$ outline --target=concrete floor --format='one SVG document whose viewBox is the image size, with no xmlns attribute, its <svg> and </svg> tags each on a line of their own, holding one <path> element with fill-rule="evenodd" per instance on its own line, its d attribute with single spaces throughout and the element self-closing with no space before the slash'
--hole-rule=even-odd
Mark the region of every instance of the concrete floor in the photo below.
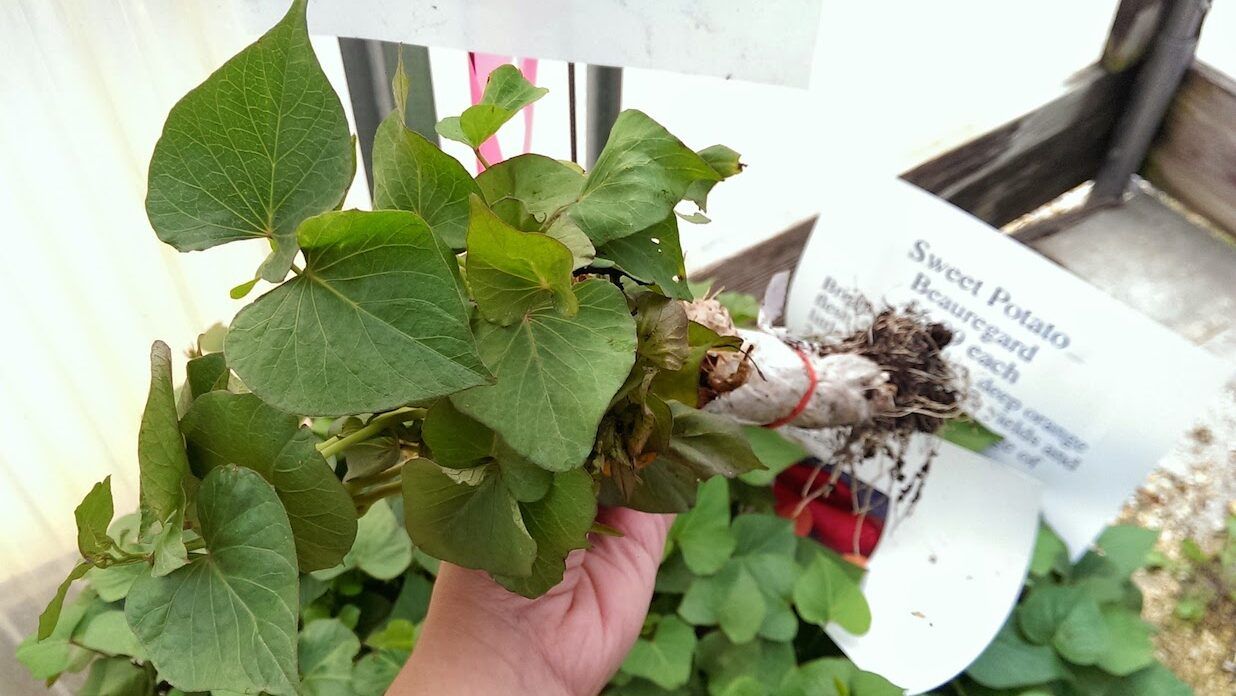
<svg viewBox="0 0 1236 696">
<path fill-rule="evenodd" d="M 1192 220 L 1175 205 L 1144 185 L 1136 188 L 1124 205 L 1093 212 L 1032 243 L 1037 250 L 1104 291 L 1231 364 L 1235 373 L 1224 396 L 1209 406 L 1195 427 L 1161 463 L 1161 467 L 1173 475 L 1205 481 L 1206 495 L 1189 508 L 1205 503 L 1204 509 L 1192 510 L 1192 523 L 1199 533 L 1223 527 L 1228 503 L 1236 499 L 1236 239 L 1207 227 L 1204 221 Z"/>
<path fill-rule="evenodd" d="M 1095 211 L 1065 229 L 1034 242 L 1034 248 L 1092 284 L 1236 366 L 1236 239 L 1193 223 L 1152 191 L 1138 188 L 1123 206 Z"/>
<path fill-rule="evenodd" d="M 1065 225 L 1062 230 L 1032 243 L 1038 250 L 1096 286 L 1218 356 L 1236 368 L 1236 240 L 1193 219 L 1154 192 L 1143 188 L 1136 191 L 1122 207 L 1093 212 Z M 1220 531 L 1230 510 L 1236 512 L 1236 376 L 1221 397 L 1203 412 L 1194 428 L 1184 436 L 1127 504 L 1119 520 L 1162 530 L 1158 549 L 1173 559 L 1178 556 L 1181 540 L 1194 539 L 1213 552 L 1222 539 Z M 1145 596 L 1145 618 L 1159 628 L 1155 638 L 1158 656 L 1199 694 L 1236 694 L 1236 627 L 1230 619 L 1236 612 L 1232 603 L 1213 608 L 1197 626 L 1174 620 L 1172 613 L 1180 588 L 1171 572 L 1139 573 L 1136 579 Z"/>
</svg>

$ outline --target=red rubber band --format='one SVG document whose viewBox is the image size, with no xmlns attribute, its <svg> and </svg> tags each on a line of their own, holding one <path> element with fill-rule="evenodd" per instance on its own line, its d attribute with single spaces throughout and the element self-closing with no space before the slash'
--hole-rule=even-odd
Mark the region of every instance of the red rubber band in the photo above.
<svg viewBox="0 0 1236 696">
<path fill-rule="evenodd" d="M 806 391 L 791 412 L 785 416 L 762 426 L 766 428 L 778 428 L 791 422 L 805 411 L 818 385 L 818 377 L 810 358 L 801 348 L 793 347 L 793 349 L 802 361 L 809 381 Z"/>
</svg>

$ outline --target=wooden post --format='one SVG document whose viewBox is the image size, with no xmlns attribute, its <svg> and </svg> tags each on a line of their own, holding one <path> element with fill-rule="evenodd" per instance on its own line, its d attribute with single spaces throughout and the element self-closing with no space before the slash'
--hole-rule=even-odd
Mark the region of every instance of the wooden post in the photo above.
<svg viewBox="0 0 1236 696">
<path fill-rule="evenodd" d="M 1132 175 L 1139 169 L 1186 71 L 1193 60 L 1202 21 L 1209 7 L 1209 0 L 1174 0 L 1154 39 L 1148 56 L 1138 72 L 1129 106 L 1120 119 L 1112 144 L 1098 173 L 1088 203 L 1092 205 L 1105 205 L 1120 202 Z"/>
</svg>

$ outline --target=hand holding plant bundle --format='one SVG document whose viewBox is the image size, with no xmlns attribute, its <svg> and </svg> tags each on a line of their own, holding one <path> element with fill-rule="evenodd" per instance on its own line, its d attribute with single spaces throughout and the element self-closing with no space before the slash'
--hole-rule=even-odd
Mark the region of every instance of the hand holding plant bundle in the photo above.
<svg viewBox="0 0 1236 696">
<path fill-rule="evenodd" d="M 484 572 L 509 591 L 530 598 L 556 592 L 571 552 L 588 547 L 590 531 L 612 532 L 598 521 L 598 504 L 654 513 L 690 510 L 700 481 L 763 469 L 739 422 L 762 422 L 739 398 L 743 385 L 760 392 L 759 409 L 808 415 L 810 428 L 855 427 L 847 446 L 866 446 L 875 431 L 908 432 L 904 380 L 922 365 L 887 371 L 869 345 L 818 350 L 814 359 L 849 365 L 848 372 L 821 371 L 806 394 L 770 384 L 737 335 L 693 320 L 674 206 L 689 200 L 703 210 L 713 186 L 741 170 L 738 153 L 720 145 L 693 152 L 645 113 L 622 112 L 593 171 L 536 154 L 489 165 L 477 178 L 393 114 L 378 128 L 373 149 L 374 211 L 339 210 L 356 169 L 355 146 L 343 110 L 310 48 L 304 0 L 296 0 L 285 18 L 174 106 L 151 159 L 147 211 L 157 237 L 181 251 L 202 250 L 232 241 L 266 239 L 272 250 L 251 279 L 232 292 L 240 300 L 261 280 L 276 285 L 236 314 L 220 352 L 194 351 L 179 396 L 172 385 L 171 350 L 159 341 L 152 347 L 150 389 L 139 436 L 140 520 L 117 532 L 108 481 L 95 485 L 76 512 L 81 563 L 74 568 L 40 619 L 37 648 L 73 632 L 83 616 L 62 610 L 68 587 L 84 575 L 122 577 L 123 618 L 140 661 L 122 676 L 185 690 L 293 695 L 303 688 L 307 632 L 298 634 L 315 576 L 332 578 L 356 568 L 374 540 L 358 521 L 368 512 L 402 519 L 410 540 L 425 557 Z M 480 103 L 438 124 L 438 134 L 476 149 L 543 92 L 509 65 L 493 72 Z M 625 572 L 601 540 L 581 566 L 587 575 Z M 73 653 L 65 637 L 37 668 L 45 679 L 72 667 Z M 633 641 L 641 626 L 623 624 L 611 635 L 578 636 L 580 641 Z M 726 415 L 700 410 L 704 401 L 734 390 Z M 402 71 L 395 81 L 396 103 L 403 105 L 409 85 Z M 599 579 L 591 595 L 599 606 L 629 598 L 604 596 Z M 944 418 L 935 412 L 912 430 L 931 432 Z M 654 567 L 659 558 L 651 541 L 637 562 Z M 832 411 L 828 399 L 841 399 L 854 408 Z"/>
</svg>

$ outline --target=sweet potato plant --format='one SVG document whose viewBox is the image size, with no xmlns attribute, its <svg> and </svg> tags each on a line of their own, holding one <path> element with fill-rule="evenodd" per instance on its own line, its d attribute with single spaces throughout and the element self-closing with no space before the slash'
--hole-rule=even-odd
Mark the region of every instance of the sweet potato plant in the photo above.
<svg viewBox="0 0 1236 696">
<path fill-rule="evenodd" d="M 220 352 L 194 352 L 179 396 L 173 385 L 171 349 L 159 341 L 152 347 L 150 389 L 139 435 L 140 516 L 121 538 L 107 534 L 114 510 L 107 480 L 93 487 L 76 511 L 81 559 L 40 619 L 39 640 L 54 635 L 69 585 L 94 568 L 131 574 L 123 613 L 143 656 L 165 683 L 187 692 L 297 693 L 298 576 L 347 565 L 361 515 L 377 502 L 400 494 L 407 535 L 427 556 L 486 571 L 511 591 L 535 598 L 561 580 L 566 554 L 585 547 L 599 502 L 658 511 L 686 510 L 703 478 L 736 475 L 761 466 L 732 419 L 697 410 L 699 371 L 706 352 L 736 343 L 688 321 L 681 300 L 689 299 L 674 207 L 686 199 L 703 209 L 712 186 L 741 170 L 737 153 L 720 145 L 693 152 L 647 114 L 622 112 L 593 170 L 533 154 L 493 164 L 476 177 L 405 124 L 400 110 L 381 123 L 373 148 L 374 211 L 340 210 L 357 162 L 344 111 L 309 45 L 305 0 L 295 0 L 286 17 L 173 106 L 151 159 L 146 209 L 157 238 L 185 253 L 240 240 L 266 239 L 271 253 L 232 296 L 243 299 L 260 280 L 274 285 L 237 313 Z M 438 124 L 438 133 L 476 149 L 516 113 L 545 94 L 508 65 L 492 73 L 480 103 Z M 396 102 L 402 105 L 409 85 L 402 75 L 395 80 Z"/>
</svg>

